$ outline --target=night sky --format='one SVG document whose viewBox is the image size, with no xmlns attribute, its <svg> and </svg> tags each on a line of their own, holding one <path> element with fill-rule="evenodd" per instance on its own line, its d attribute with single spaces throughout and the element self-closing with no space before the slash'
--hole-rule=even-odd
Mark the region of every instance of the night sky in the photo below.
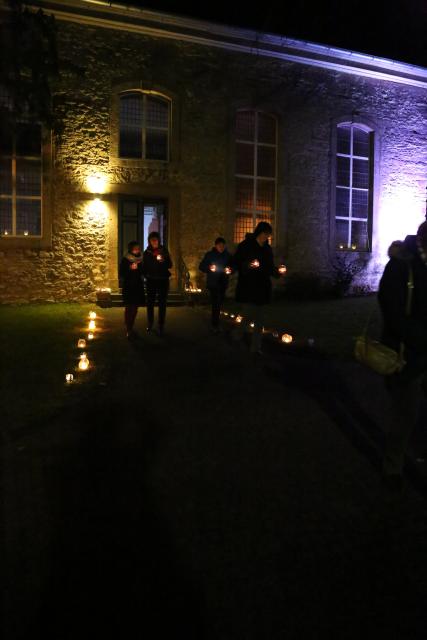
<svg viewBox="0 0 427 640">
<path fill-rule="evenodd" d="M 296 0 L 294 2 L 263 0 L 247 3 L 246 9 L 241 1 L 224 3 L 212 2 L 178 2 L 174 0 L 131 0 L 122 3 L 176 14 L 197 17 L 227 24 L 251 28 L 296 38 L 368 53 L 420 65 L 427 66 L 427 0 L 333 0 L 326 1 Z"/>
</svg>

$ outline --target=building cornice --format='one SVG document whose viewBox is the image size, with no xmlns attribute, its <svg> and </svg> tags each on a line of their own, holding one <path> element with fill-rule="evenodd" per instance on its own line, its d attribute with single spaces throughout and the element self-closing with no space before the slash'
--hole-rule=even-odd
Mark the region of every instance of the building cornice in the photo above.
<svg viewBox="0 0 427 640">
<path fill-rule="evenodd" d="M 141 8 L 110 3 L 100 0 L 36 0 L 26 5 L 32 7 L 41 7 L 47 12 L 54 14 L 58 20 L 63 20 L 91 26 L 127 31 L 155 37 L 167 38 L 237 52 L 278 59 L 324 69 L 417 87 L 427 88 L 427 69 L 422 67 L 343 49 L 288 38 L 283 36 L 191 18 L 159 12 Z"/>
</svg>

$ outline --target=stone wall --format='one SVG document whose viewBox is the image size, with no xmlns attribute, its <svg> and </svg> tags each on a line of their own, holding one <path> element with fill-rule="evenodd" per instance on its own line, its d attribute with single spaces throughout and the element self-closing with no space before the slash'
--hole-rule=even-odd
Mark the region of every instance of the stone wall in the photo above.
<svg viewBox="0 0 427 640">
<path fill-rule="evenodd" d="M 326 278 L 331 275 L 331 193 L 333 133 L 338 122 L 349 119 L 370 124 L 375 132 L 375 188 L 374 249 L 361 281 L 375 282 L 384 263 L 388 241 L 406 225 L 422 222 L 427 171 L 427 94 L 421 89 L 277 60 L 125 32 L 61 22 L 58 33 L 60 54 L 79 63 L 86 71 L 83 79 L 64 75 L 60 91 L 65 98 L 63 111 L 64 131 L 60 140 L 53 141 L 52 164 L 48 169 L 49 195 L 45 199 L 45 240 L 0 238 L 0 302 L 43 300 L 91 300 L 97 286 L 117 286 L 117 210 L 119 194 L 173 194 L 171 248 L 175 261 L 181 253 L 192 273 L 197 274 L 198 261 L 218 233 L 233 239 L 233 116 L 237 107 L 251 107 L 275 112 L 279 118 L 279 204 L 275 252 L 286 257 L 290 272 L 315 272 Z M 122 86 L 161 90 L 173 98 L 173 142 L 171 164 L 117 160 L 112 143 L 117 136 L 114 97 Z M 92 174 L 102 174 L 108 184 L 99 213 L 89 210 L 94 197 L 87 192 L 86 178 Z"/>
</svg>

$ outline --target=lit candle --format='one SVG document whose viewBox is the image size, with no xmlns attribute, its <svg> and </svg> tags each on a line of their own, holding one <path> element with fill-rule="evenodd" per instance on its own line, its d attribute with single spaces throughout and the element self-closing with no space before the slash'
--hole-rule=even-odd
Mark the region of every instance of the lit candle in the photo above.
<svg viewBox="0 0 427 640">
<path fill-rule="evenodd" d="M 68 384 L 72 383 L 74 378 L 73 374 L 69 373 L 67 373 L 65 377 L 66 381 L 67 385 Z"/>
<path fill-rule="evenodd" d="M 253 322 L 251 322 L 250 325 L 251 328 L 254 328 L 255 327 L 255 323 Z"/>
<path fill-rule="evenodd" d="M 234 319 L 235 317 L 235 315 L 234 314 L 230 314 L 230 317 Z"/>
<path fill-rule="evenodd" d="M 93 340 L 94 338 L 94 334 L 91 332 L 89 332 L 87 338 L 88 336 L 88 340 Z"/>
<path fill-rule="evenodd" d="M 285 265 L 281 264 L 278 268 L 278 272 L 282 275 L 286 273 L 287 271 L 287 267 Z"/>
<path fill-rule="evenodd" d="M 8 236 L 6 235 L 8 235 L 8 231 L 6 230 L 4 231 L 4 235 Z"/>
<path fill-rule="evenodd" d="M 228 316 L 230 314 L 228 312 L 224 312 L 224 316 Z"/>
<path fill-rule="evenodd" d="M 93 331 L 94 330 L 96 329 L 96 324 L 94 320 L 90 320 L 89 325 L 89 330 Z"/>
<path fill-rule="evenodd" d="M 82 339 L 79 339 L 77 344 L 78 348 L 85 348 L 86 346 L 86 340 Z"/>
<path fill-rule="evenodd" d="M 243 317 L 239 315 L 237 315 L 235 319 L 236 321 L 236 323 L 241 323 L 243 319 Z"/>
<path fill-rule="evenodd" d="M 293 341 L 293 337 L 291 335 L 287 334 L 283 334 L 281 339 L 282 341 L 283 342 L 287 344 L 291 343 Z"/>
<path fill-rule="evenodd" d="M 226 267 L 225 269 L 225 273 L 228 275 L 230 275 L 232 273 L 232 269 L 230 267 Z"/>
<path fill-rule="evenodd" d="M 156 261 L 162 262 L 163 260 L 163 256 L 160 254 L 158 254 L 156 258 L 158 260 Z"/>
<path fill-rule="evenodd" d="M 352 250 L 356 250 L 357 249 L 357 245 L 356 244 L 352 244 L 351 246 Z"/>
<path fill-rule="evenodd" d="M 343 250 L 344 249 L 344 245 L 342 244 L 340 244 L 339 247 L 340 250 Z"/>
<path fill-rule="evenodd" d="M 89 365 L 89 361 L 85 353 L 83 353 L 82 355 L 81 353 L 79 364 L 79 370 L 80 370 L 84 371 L 88 369 Z"/>
<path fill-rule="evenodd" d="M 24 231 L 24 236 L 28 236 L 29 234 L 29 232 L 28 231 Z"/>
<path fill-rule="evenodd" d="M 91 320 L 95 320 L 97 316 L 96 312 L 92 311 L 89 313 L 89 317 Z"/>
<path fill-rule="evenodd" d="M 250 267 L 253 268 L 259 268 L 260 264 L 258 260 L 256 259 L 255 259 L 250 263 Z"/>
<path fill-rule="evenodd" d="M 209 267 L 209 270 L 212 272 L 216 272 L 216 268 L 217 268 L 215 264 L 211 264 Z"/>
</svg>

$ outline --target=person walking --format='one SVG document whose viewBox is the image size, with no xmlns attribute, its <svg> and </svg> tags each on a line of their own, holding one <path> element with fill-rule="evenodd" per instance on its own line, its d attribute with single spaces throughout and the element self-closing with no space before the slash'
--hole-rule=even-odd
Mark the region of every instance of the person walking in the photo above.
<svg viewBox="0 0 427 640">
<path fill-rule="evenodd" d="M 220 315 L 229 281 L 229 277 L 232 272 L 231 264 L 231 256 L 226 247 L 226 240 L 222 237 L 217 237 L 211 250 L 206 253 L 199 265 L 199 270 L 207 274 L 206 285 L 210 293 L 211 303 L 211 320 L 212 332 L 216 335 L 219 331 Z"/>
<path fill-rule="evenodd" d="M 236 289 L 236 300 L 239 304 L 242 311 L 243 321 L 237 324 L 233 338 L 239 341 L 243 336 L 244 326 L 251 321 L 254 325 L 250 348 L 251 353 L 262 354 L 262 335 L 264 322 L 265 308 L 271 302 L 272 292 L 271 277 L 278 278 L 286 272 L 286 267 L 282 265 L 275 267 L 273 253 L 268 241 L 272 234 L 272 226 L 266 222 L 260 222 L 256 227 L 253 234 L 248 235 L 238 246 L 231 265 L 238 271 L 238 281 Z"/>
<path fill-rule="evenodd" d="M 405 454 L 411 434 L 418 421 L 419 417 L 423 380 L 427 371 L 427 221 L 419 227 L 416 236 L 407 236 L 404 242 L 394 242 L 389 249 L 389 261 L 386 266 L 380 282 L 378 298 L 383 318 L 383 329 L 382 342 L 396 351 L 400 351 L 400 344 L 404 344 L 404 358 L 406 363 L 401 372 L 394 374 L 385 380 L 391 396 L 393 412 L 392 419 L 387 433 L 383 463 L 383 476 L 386 483 L 391 489 L 400 489 L 403 483 L 403 471 Z M 407 304 L 410 287 L 413 287 L 412 300 L 408 314 Z"/>
<path fill-rule="evenodd" d="M 147 301 L 147 332 L 151 332 L 154 324 L 154 306 L 157 298 L 158 306 L 158 334 L 163 337 L 166 316 L 167 298 L 169 287 L 170 270 L 172 267 L 172 262 L 169 254 L 166 248 L 160 244 L 160 236 L 158 232 L 152 231 L 148 237 L 148 245 L 143 255 L 143 272 L 146 279 Z"/>
<path fill-rule="evenodd" d="M 135 339 L 138 336 L 134 330 L 134 326 L 139 306 L 145 305 L 145 296 L 143 276 L 143 258 L 139 243 L 135 241 L 128 243 L 128 252 L 122 259 L 119 268 L 119 279 L 122 290 L 122 295 L 125 308 L 124 317 L 126 329 L 126 335 L 129 340 Z"/>
</svg>

